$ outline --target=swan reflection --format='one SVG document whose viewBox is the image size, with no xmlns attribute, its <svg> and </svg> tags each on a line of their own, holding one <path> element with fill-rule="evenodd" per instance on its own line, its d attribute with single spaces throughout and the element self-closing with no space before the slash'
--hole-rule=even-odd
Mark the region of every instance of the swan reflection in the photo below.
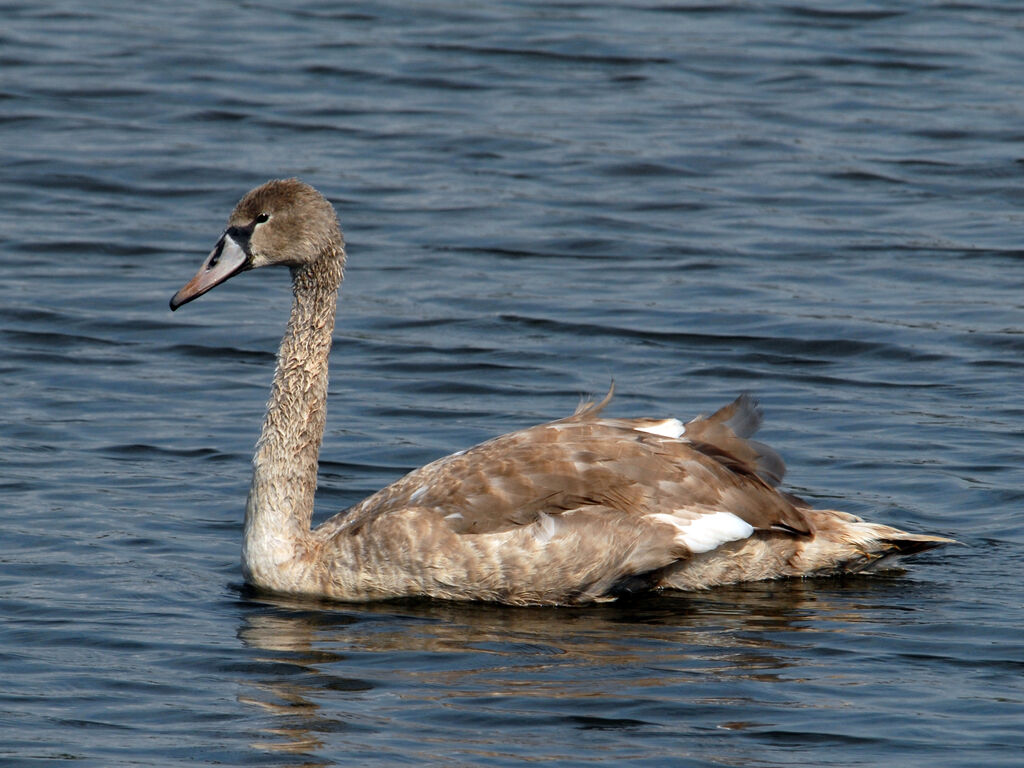
<svg viewBox="0 0 1024 768">
<path fill-rule="evenodd" d="M 836 656 L 874 623 L 899 620 L 892 615 L 892 591 L 907 591 L 908 580 L 875 576 L 832 582 L 784 582 L 746 585 L 699 594 L 671 594 L 589 608 L 512 608 L 494 605 L 418 601 L 354 605 L 265 594 L 243 587 L 244 613 L 238 637 L 253 652 L 241 700 L 266 714 L 256 749 L 302 757 L 301 765 L 331 765 L 334 756 L 386 759 L 389 751 L 408 755 L 409 744 L 390 741 L 398 731 L 420 741 L 416 748 L 428 759 L 491 755 L 556 757 L 573 732 L 672 728 L 681 740 L 698 728 L 741 731 L 766 724 L 765 716 L 790 704 L 791 687 L 820 677 L 824 657 Z M 526 733 L 518 745 L 496 744 L 488 734 L 506 739 L 511 720 L 522 719 Z M 844 667 L 834 662 L 827 672 L 836 687 L 843 686 Z M 737 707 L 752 714 L 749 720 L 737 718 Z"/>
</svg>

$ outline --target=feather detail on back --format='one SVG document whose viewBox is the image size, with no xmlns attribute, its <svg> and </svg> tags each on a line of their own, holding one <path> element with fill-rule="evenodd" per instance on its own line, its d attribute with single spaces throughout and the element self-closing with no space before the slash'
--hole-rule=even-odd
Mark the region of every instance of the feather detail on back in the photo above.
<svg viewBox="0 0 1024 768">
<path fill-rule="evenodd" d="M 691 518 L 726 510 L 755 528 L 767 529 L 780 524 L 807 533 L 808 525 L 794 513 L 794 506 L 760 478 L 756 461 L 765 454 L 734 434 L 719 414 L 689 423 L 683 440 L 648 432 L 649 420 L 600 418 L 607 397 L 598 405 L 589 404 L 568 418 L 498 437 L 461 453 L 428 464 L 358 504 L 339 520 L 341 530 L 356 533 L 365 521 L 388 510 L 412 505 L 442 511 L 454 531 L 461 534 L 488 534 L 535 523 L 542 515 L 558 515 L 590 505 L 599 505 L 635 516 L 639 522 L 646 516 L 687 509 Z M 696 425 L 702 441 L 694 442 L 688 437 L 692 425 Z M 748 398 L 735 409 L 754 407 Z"/>
<path fill-rule="evenodd" d="M 674 562 L 781 524 L 792 530 L 808 529 L 791 504 L 753 473 L 738 471 L 721 459 L 726 449 L 701 450 L 684 440 L 643 431 L 651 420 L 607 419 L 600 416 L 605 401 L 582 408 L 568 418 L 505 435 L 423 466 L 315 530 L 316 537 L 338 549 L 360 550 L 353 559 L 369 567 L 360 584 L 376 583 L 383 597 L 409 588 L 381 578 L 379 558 L 358 543 L 367 540 L 407 541 L 409 550 L 431 553 L 426 560 L 410 559 L 402 572 L 419 571 L 416 587 L 445 597 L 464 598 L 468 591 L 454 587 L 460 580 L 445 577 L 446 586 L 428 586 L 433 574 L 458 572 L 474 583 L 473 594 L 483 591 L 504 602 L 571 602 L 599 599 L 622 590 L 622 584 L 657 586 L 654 575 Z M 511 582 L 532 583 L 529 599 L 516 592 Z M 720 423 L 718 436 L 742 445 L 728 427 Z"/>
</svg>

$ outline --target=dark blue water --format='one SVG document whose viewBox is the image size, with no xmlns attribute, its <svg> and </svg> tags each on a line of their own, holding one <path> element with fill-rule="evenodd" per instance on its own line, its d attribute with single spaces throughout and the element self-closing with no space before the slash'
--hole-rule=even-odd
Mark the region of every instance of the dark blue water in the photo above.
<svg viewBox="0 0 1024 768">
<path fill-rule="evenodd" d="M 284 765 L 975 766 L 1019 766 L 1024 750 L 1024 35 L 1018 2 L 727 3 L 142 3 L 0 1 L 0 764 L 7 766 Z M 211 248 L 237 198 L 264 179 L 296 174 L 336 202 L 351 255 L 336 337 L 318 516 L 323 519 L 419 464 L 510 429 L 563 415 L 616 379 L 615 414 L 690 417 L 753 389 L 769 414 L 764 436 L 789 460 L 789 487 L 818 502 L 967 543 L 920 557 L 905 575 L 752 585 L 582 609 L 520 609 L 423 603 L 350 606 L 272 598 L 243 588 L 237 560 L 251 455 L 290 298 L 286 273 L 243 276 L 172 316 L 166 302 Z"/>
</svg>

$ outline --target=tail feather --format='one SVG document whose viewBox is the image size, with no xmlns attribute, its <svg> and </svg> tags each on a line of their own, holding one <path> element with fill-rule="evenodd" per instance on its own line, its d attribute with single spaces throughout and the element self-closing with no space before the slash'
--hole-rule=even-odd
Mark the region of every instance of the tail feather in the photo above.
<svg viewBox="0 0 1024 768">
<path fill-rule="evenodd" d="M 860 527 L 871 529 L 874 538 L 868 542 L 870 547 L 861 554 L 841 564 L 841 572 L 851 573 L 876 571 L 893 566 L 902 558 L 928 551 L 947 544 L 958 543 L 955 539 L 931 535 L 911 533 L 887 526 L 868 523 L 858 523 Z"/>
<path fill-rule="evenodd" d="M 884 565 L 892 565 L 894 560 L 927 551 L 946 544 L 956 543 L 954 539 L 934 535 L 911 533 L 888 525 L 866 522 L 852 514 L 831 510 L 807 510 L 813 514 L 815 533 L 811 541 L 806 544 L 799 556 L 808 574 L 853 573 L 879 569 Z"/>
<path fill-rule="evenodd" d="M 899 531 L 899 535 L 890 535 L 881 540 L 899 551 L 900 555 L 909 555 L 921 553 L 948 544 L 960 543 L 955 539 L 945 537 L 910 533 Z"/>
</svg>

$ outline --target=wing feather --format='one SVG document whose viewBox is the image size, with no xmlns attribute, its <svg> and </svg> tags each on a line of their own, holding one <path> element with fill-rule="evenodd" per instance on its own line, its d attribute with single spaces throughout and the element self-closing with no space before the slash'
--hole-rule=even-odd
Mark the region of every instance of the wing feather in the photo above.
<svg viewBox="0 0 1024 768">
<path fill-rule="evenodd" d="M 679 520 L 727 512 L 758 530 L 782 526 L 801 533 L 810 530 L 807 521 L 790 499 L 774 489 L 785 469 L 773 450 L 748 439 L 762 420 L 756 402 L 746 395 L 708 417 L 690 421 L 681 439 L 648 431 L 642 427 L 658 420 L 600 418 L 612 392 L 599 404 L 585 404 L 568 418 L 501 436 L 458 454 L 442 458 L 411 473 L 329 522 L 340 532 L 356 533 L 370 520 L 410 507 L 436 511 L 455 534 L 494 534 L 527 526 L 583 508 L 611 509 L 640 521 L 648 515 L 677 515 Z"/>
</svg>

